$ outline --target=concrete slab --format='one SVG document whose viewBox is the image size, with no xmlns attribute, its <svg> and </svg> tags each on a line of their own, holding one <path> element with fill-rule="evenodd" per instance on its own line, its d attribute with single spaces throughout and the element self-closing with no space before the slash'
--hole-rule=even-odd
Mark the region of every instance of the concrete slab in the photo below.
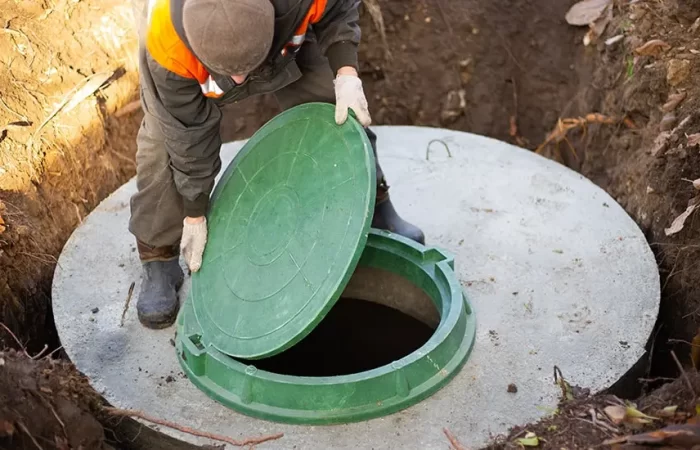
<svg viewBox="0 0 700 450">
<path fill-rule="evenodd" d="M 446 388 L 414 407 L 388 417 L 344 426 L 322 427 L 289 426 L 252 419 L 236 413 L 209 399 L 182 376 L 171 341 L 175 328 L 153 332 L 139 326 L 134 305 L 128 310 L 123 328 L 119 324 L 130 283 L 136 282 L 135 299 L 138 293 L 140 269 L 132 237 L 127 230 L 130 195 L 137 189 L 131 180 L 102 203 L 73 234 L 62 254 L 54 277 L 53 307 L 60 338 L 69 356 L 111 403 L 119 407 L 140 409 L 149 414 L 207 431 L 236 437 L 283 432 L 282 440 L 265 444 L 263 448 L 346 449 L 446 448 L 442 427 L 448 427 L 467 446 L 485 444 L 490 435 L 505 432 L 509 426 L 539 419 L 554 409 L 559 392 L 552 379 L 552 365 L 559 365 L 568 381 L 597 391 L 611 385 L 641 357 L 658 312 L 660 289 L 656 262 L 639 228 L 610 196 L 576 173 L 532 153 L 495 140 L 448 130 L 405 127 L 377 127 L 381 158 L 398 209 L 407 218 L 424 228 L 428 241 L 456 254 L 456 271 L 476 310 L 478 326 L 476 346 L 465 368 Z M 234 143 L 221 150 L 226 165 L 243 143 Z M 196 444 L 206 442 L 165 429 L 161 430 Z M 518 385 L 517 394 L 506 393 L 509 382 Z M 450 147 L 451 158 L 442 143 Z"/>
</svg>

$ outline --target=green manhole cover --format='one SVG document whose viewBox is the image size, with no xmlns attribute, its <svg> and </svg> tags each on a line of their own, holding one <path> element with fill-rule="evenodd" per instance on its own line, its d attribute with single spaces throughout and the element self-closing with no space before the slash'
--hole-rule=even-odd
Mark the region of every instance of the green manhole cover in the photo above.
<svg viewBox="0 0 700 450">
<path fill-rule="evenodd" d="M 228 355 L 249 359 L 268 357 L 283 351 L 303 339 L 323 318 L 339 298 L 360 257 L 366 241 L 375 199 L 376 180 L 374 155 L 363 128 L 352 117 L 342 127 L 335 124 L 332 104 L 307 104 L 289 110 L 277 116 L 257 132 L 242 149 L 224 173 L 212 196 L 212 206 L 208 215 L 209 235 L 201 270 L 192 277 L 191 304 L 201 331 L 202 343 Z"/>
<path fill-rule="evenodd" d="M 389 414 L 413 405 L 426 398 L 448 383 L 458 372 L 468 358 L 474 344 L 476 325 L 474 315 L 455 275 L 452 257 L 437 249 L 429 248 L 387 232 L 372 229 L 357 270 L 373 269 L 389 273 L 409 281 L 425 294 L 439 317 L 439 323 L 427 342 L 411 353 L 381 366 L 360 372 L 335 376 L 295 376 L 261 370 L 256 365 L 263 367 L 268 359 L 244 362 L 235 359 L 202 340 L 203 329 L 197 319 L 191 299 L 185 302 L 178 318 L 176 348 L 180 364 L 190 380 L 211 398 L 241 413 L 268 420 L 299 424 L 335 424 L 364 420 Z M 425 316 L 413 303 L 410 295 L 393 295 L 387 302 L 400 309 L 412 310 L 415 317 Z M 377 342 L 357 351 L 370 353 L 385 342 Z M 367 332 L 360 320 L 355 333 Z"/>
</svg>

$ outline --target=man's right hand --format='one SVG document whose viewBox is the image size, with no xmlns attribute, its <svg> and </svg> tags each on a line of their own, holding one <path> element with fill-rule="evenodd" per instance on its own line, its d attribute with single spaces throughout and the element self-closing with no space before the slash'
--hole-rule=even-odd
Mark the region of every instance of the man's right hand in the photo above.
<svg viewBox="0 0 700 450">
<path fill-rule="evenodd" d="M 185 217 L 183 224 L 183 231 L 181 243 L 181 251 L 187 265 L 192 272 L 196 272 L 201 268 L 203 254 L 207 240 L 207 222 L 205 216 L 199 217 Z"/>
</svg>

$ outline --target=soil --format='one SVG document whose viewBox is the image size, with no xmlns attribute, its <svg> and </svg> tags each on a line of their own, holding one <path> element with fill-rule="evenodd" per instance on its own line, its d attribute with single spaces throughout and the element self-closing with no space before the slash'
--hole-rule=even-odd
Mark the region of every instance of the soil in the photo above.
<svg viewBox="0 0 700 450">
<path fill-rule="evenodd" d="M 680 232 L 668 236 L 665 231 L 698 194 L 690 181 L 700 178 L 700 151 L 692 136 L 700 131 L 700 0 L 615 1 L 611 20 L 602 36 L 586 47 L 582 42 L 588 27 L 569 26 L 563 18 L 574 0 L 491 0 L 380 0 L 366 1 L 362 16 L 363 42 L 360 49 L 361 73 L 375 124 L 437 126 L 477 133 L 510 142 L 558 160 L 583 174 L 612 194 L 642 228 L 656 254 L 662 279 L 662 302 L 659 320 L 648 346 L 651 357 L 641 362 L 634 377 L 678 376 L 671 350 L 689 367 L 691 342 L 700 327 L 699 221 L 691 214 Z M 48 0 L 33 2 L 1 1 L 0 60 L 6 69 L 0 75 L 0 322 L 8 326 L 32 354 L 59 346 L 50 311 L 50 283 L 60 251 L 71 232 L 103 198 L 134 175 L 135 136 L 142 116 L 137 107 L 136 38 L 130 5 L 114 0 Z M 568 402 L 554 419 L 530 426 L 554 448 L 578 448 L 596 445 L 609 436 L 603 431 L 583 431 L 578 411 L 603 407 L 612 397 L 591 397 Z M 248 137 L 278 111 L 270 95 L 226 107 L 221 133 L 225 141 Z M 74 89 L 105 74 L 106 81 L 70 109 L 51 115 L 64 99 L 75 98 Z M 29 430 L 33 436 L 60 436 L 50 413 Z M 561 118 L 560 126 L 571 126 L 565 138 L 542 146 Z M 634 51 L 654 38 L 663 41 L 654 55 L 640 55 Z M 24 375 L 0 386 L 0 396 L 24 381 Z M 0 331 L 0 345 L 19 347 L 7 332 Z M 69 395 L 75 411 L 90 411 L 89 405 Z M 633 384 L 648 391 L 664 381 Z M 18 369 L 31 381 L 34 367 Z M 69 380 L 72 375 L 57 370 L 53 376 Z M 678 105 L 663 105 L 682 97 Z M 630 399 L 640 391 L 631 389 Z M 682 386 L 679 380 L 668 386 Z"/>
<path fill-rule="evenodd" d="M 101 403 L 100 397 L 91 389 L 87 379 L 74 370 L 71 364 L 64 361 L 48 358 L 37 361 L 32 360 L 20 353 L 11 351 L 0 354 L 0 448 L 28 449 L 32 448 L 87 449 L 104 449 L 111 448 L 106 444 L 104 429 L 94 416 Z"/>
<path fill-rule="evenodd" d="M 501 436 L 483 450 L 523 449 L 522 439 L 531 439 L 535 435 L 540 444 L 535 447 L 543 449 L 578 449 L 603 447 L 611 448 L 603 442 L 618 441 L 617 448 L 638 450 L 657 448 L 657 446 L 632 445 L 622 441 L 625 437 L 633 435 L 640 440 L 647 433 L 666 427 L 681 426 L 683 430 L 692 433 L 698 433 L 695 396 L 688 386 L 689 381 L 695 392 L 700 392 L 700 373 L 690 373 L 688 380 L 679 379 L 660 388 L 632 402 L 626 402 L 612 395 L 588 396 L 575 397 L 561 402 L 558 409 L 549 417 L 537 423 L 514 427 L 507 436 Z M 610 406 L 619 407 L 633 406 L 638 411 L 655 419 L 646 424 L 638 423 L 628 419 L 620 423 L 613 422 L 604 410 Z M 691 448 L 692 445 L 669 445 L 663 448 Z M 691 441 L 696 445 L 700 443 L 700 434 Z"/>
</svg>

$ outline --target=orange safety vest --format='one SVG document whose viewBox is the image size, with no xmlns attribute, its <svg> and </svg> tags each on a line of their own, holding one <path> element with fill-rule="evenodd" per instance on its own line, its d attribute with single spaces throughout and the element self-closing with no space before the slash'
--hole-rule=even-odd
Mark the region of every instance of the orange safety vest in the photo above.
<svg viewBox="0 0 700 450">
<path fill-rule="evenodd" d="M 171 17 L 170 0 L 149 0 L 147 37 L 146 35 L 146 48 L 153 59 L 159 64 L 168 70 L 182 77 L 197 80 L 205 96 L 213 98 L 220 98 L 224 93 L 214 80 L 205 67 L 189 49 L 177 33 Z M 293 37 L 282 49 L 282 55 L 299 48 L 303 44 L 309 25 L 318 23 L 322 17 L 327 4 L 327 0 L 314 0 L 303 20 L 296 30 Z"/>
</svg>

